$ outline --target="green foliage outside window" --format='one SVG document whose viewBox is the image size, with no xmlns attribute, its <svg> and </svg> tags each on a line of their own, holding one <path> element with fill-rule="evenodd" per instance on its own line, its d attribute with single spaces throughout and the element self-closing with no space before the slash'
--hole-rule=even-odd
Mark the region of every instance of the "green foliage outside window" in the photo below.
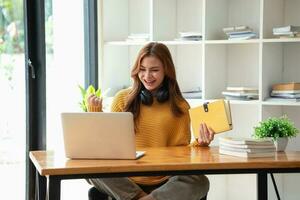
<svg viewBox="0 0 300 200">
<path fill-rule="evenodd" d="M 0 3 L 0 53 L 5 53 L 9 54 L 16 53 L 23 53 L 24 51 L 24 42 L 23 9 L 23 0 L 2 0 Z"/>
</svg>

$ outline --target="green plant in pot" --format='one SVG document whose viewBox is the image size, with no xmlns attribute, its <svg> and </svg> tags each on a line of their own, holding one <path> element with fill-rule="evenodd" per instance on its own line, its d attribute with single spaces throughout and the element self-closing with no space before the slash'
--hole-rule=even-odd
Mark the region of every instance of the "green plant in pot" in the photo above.
<svg viewBox="0 0 300 200">
<path fill-rule="evenodd" d="M 293 122 L 288 119 L 286 115 L 281 117 L 272 117 L 265 120 L 259 123 L 259 125 L 255 127 L 254 128 L 255 131 L 253 136 L 256 138 L 272 138 L 276 147 L 277 152 L 278 151 L 284 151 L 286 147 L 288 140 L 288 138 L 295 137 L 299 132 L 299 130 L 294 126 Z"/>
</svg>

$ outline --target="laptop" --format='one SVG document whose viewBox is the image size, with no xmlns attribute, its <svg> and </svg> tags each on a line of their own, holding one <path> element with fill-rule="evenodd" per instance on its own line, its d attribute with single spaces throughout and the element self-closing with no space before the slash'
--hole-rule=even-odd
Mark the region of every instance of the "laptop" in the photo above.
<svg viewBox="0 0 300 200">
<path fill-rule="evenodd" d="M 72 113 L 61 113 L 64 143 L 66 157 L 73 159 L 136 159 L 144 155 L 145 152 L 140 151 L 136 151 L 135 142 L 134 122 L 132 113 L 128 112 L 113 112 L 109 113 L 101 112 Z"/>
</svg>

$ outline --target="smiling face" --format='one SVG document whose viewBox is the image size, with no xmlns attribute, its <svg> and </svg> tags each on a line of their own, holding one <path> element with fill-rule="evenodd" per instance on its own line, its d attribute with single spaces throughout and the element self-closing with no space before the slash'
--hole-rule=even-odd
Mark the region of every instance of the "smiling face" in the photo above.
<svg viewBox="0 0 300 200">
<path fill-rule="evenodd" d="M 160 87 L 164 79 L 165 74 L 163 65 L 162 63 L 157 57 L 153 56 L 147 56 L 142 59 L 140 67 L 138 74 L 139 79 L 142 83 L 146 89 L 153 93 Z"/>
</svg>

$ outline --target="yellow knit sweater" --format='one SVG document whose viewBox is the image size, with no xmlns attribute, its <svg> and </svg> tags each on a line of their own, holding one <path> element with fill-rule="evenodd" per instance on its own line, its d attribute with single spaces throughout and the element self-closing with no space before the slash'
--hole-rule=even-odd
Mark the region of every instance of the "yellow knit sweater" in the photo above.
<svg viewBox="0 0 300 200">
<path fill-rule="evenodd" d="M 186 101 L 181 101 L 180 106 L 185 114 L 180 117 L 175 117 L 172 112 L 170 106 L 170 102 L 160 103 L 155 100 L 151 106 L 148 106 L 141 104 L 140 110 L 140 114 L 136 123 L 136 147 L 156 147 L 171 146 L 188 145 L 190 142 L 191 133 L 190 132 L 190 120 L 188 112 L 189 106 Z M 125 104 L 127 100 L 128 93 L 130 92 L 130 89 L 126 89 L 118 92 L 115 97 L 112 104 L 111 111 L 114 112 L 120 112 L 124 111 Z M 166 180 L 169 177 L 163 176 L 154 176 L 150 177 L 130 177 L 133 181 L 139 184 L 146 185 L 153 185 L 158 184 Z"/>
</svg>

